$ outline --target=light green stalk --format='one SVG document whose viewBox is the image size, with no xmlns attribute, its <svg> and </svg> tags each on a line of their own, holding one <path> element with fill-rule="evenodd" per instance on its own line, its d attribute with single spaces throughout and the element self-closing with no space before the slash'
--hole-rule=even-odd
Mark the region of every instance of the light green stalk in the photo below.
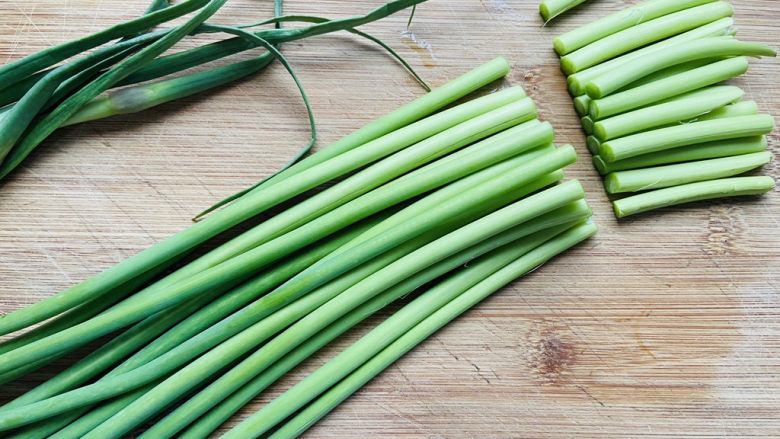
<svg viewBox="0 0 780 439">
<path fill-rule="evenodd" d="M 699 161 L 633 170 L 619 171 L 608 174 L 605 179 L 605 187 L 608 193 L 636 192 L 722 178 L 735 176 L 764 165 L 771 160 L 771 154 L 766 151 L 754 153 Z"/>
<path fill-rule="evenodd" d="M 732 26 L 734 22 L 732 18 L 728 17 L 716 21 L 681 34 L 631 52 L 621 56 L 568 76 L 567 81 L 568 89 L 573 96 L 578 96 L 586 93 L 585 86 L 589 81 L 605 72 L 612 71 L 657 51 L 680 44 L 684 42 L 691 41 L 701 38 L 729 35 L 733 33 Z"/>
<path fill-rule="evenodd" d="M 628 85 L 617 92 L 615 94 L 662 79 L 700 67 L 713 62 L 713 60 L 697 60 L 673 66 L 644 77 Z M 575 108 L 580 116 L 589 115 L 591 99 L 587 94 L 583 94 L 573 99 Z"/>
<path fill-rule="evenodd" d="M 718 1 L 687 9 L 657 18 L 626 29 L 605 37 L 566 55 L 561 58 L 561 68 L 568 75 L 575 73 L 616 57 L 637 48 L 713 22 L 723 18 L 730 17 L 733 13 L 733 8 L 726 2 Z"/>
<path fill-rule="evenodd" d="M 586 90 L 588 95 L 595 99 L 604 97 L 638 79 L 665 68 L 678 64 L 699 59 L 732 56 L 776 56 L 775 50 L 763 44 L 742 42 L 730 37 L 711 37 L 687 42 L 660 50 L 622 66 L 618 69 L 606 72 L 594 78 L 586 84 Z"/>
<path fill-rule="evenodd" d="M 498 270 L 431 314 L 345 378 L 285 424 L 270 437 L 276 439 L 297 437 L 309 427 L 375 376 L 419 343 L 494 292 L 557 255 L 590 237 L 596 233 L 597 229 L 593 224 L 585 224 L 573 228 L 541 245 Z M 223 436 L 225 439 L 253 437 L 262 429 L 251 417 Z"/>
<path fill-rule="evenodd" d="M 289 168 L 270 178 L 257 188 L 270 186 L 346 152 L 396 130 L 400 129 L 433 112 L 506 75 L 510 69 L 508 62 L 502 57 L 498 57 L 491 60 L 402 107 L 368 124 L 338 141 L 302 160 Z"/>
<path fill-rule="evenodd" d="M 671 149 L 637 156 L 630 158 L 609 163 L 605 162 L 599 155 L 593 157 L 594 165 L 601 174 L 607 174 L 611 172 L 643 168 L 660 165 L 715 158 L 759 152 L 765 150 L 767 146 L 766 135 L 710 142 Z"/>
<path fill-rule="evenodd" d="M 733 86 L 716 86 L 697 90 L 659 104 L 624 113 L 597 121 L 592 125 L 592 132 L 602 142 L 658 127 L 695 118 L 731 103 L 738 101 L 745 94 L 740 88 Z"/>
<path fill-rule="evenodd" d="M 293 167 L 275 181 L 280 182 L 289 176 L 302 174 L 306 170 L 305 178 L 298 179 L 296 184 L 287 184 L 261 194 L 255 194 L 192 226 L 186 230 L 59 294 L 22 310 L 0 317 L 0 334 L 6 334 L 44 320 L 81 303 L 88 299 L 107 294 L 120 285 L 148 270 L 189 250 L 222 232 L 258 214 L 271 206 L 373 161 L 394 151 L 393 146 L 399 144 L 403 147 L 430 135 L 431 126 L 426 132 L 414 133 L 413 128 L 378 141 L 383 134 L 383 125 L 391 126 L 390 132 L 395 131 L 397 124 L 406 125 L 409 121 L 431 112 L 495 79 L 495 75 L 507 71 L 506 61 L 501 60 L 479 68 L 479 75 L 466 75 L 380 119 L 383 123 L 369 125 L 322 151 L 338 151 L 312 155 L 318 157 L 310 162 L 302 161 L 299 167 Z M 377 139 L 373 144 L 381 155 L 367 158 L 366 162 L 356 162 L 368 148 L 357 148 L 364 139 Z M 268 197 L 269 193 L 284 194 L 271 202 Z M 336 161 L 326 163 L 329 155 Z M 449 122 L 441 121 L 446 126 Z M 379 144 L 387 140 L 385 145 Z"/>
<path fill-rule="evenodd" d="M 698 143 L 767 134 L 774 128 L 774 119 L 769 115 L 752 115 L 702 121 L 653 130 L 631 135 L 601 143 L 599 153 L 605 162 L 612 162 L 640 155 Z"/>
<path fill-rule="evenodd" d="M 735 177 L 694 183 L 652 191 L 620 199 L 613 202 L 613 206 L 616 216 L 620 218 L 647 211 L 680 204 L 704 200 L 735 196 L 758 195 L 771 191 L 774 187 L 774 179 L 765 176 L 757 177 Z"/>
<path fill-rule="evenodd" d="M 683 120 L 677 120 L 652 127 L 641 131 L 646 131 L 650 129 L 656 129 L 674 126 L 680 123 L 689 123 L 701 121 L 748 115 L 754 115 L 758 113 L 757 103 L 751 101 L 737 102 L 716 108 L 714 110 Z M 701 90 L 696 91 L 677 96 L 660 101 L 657 105 L 665 104 L 680 99 L 684 99 L 692 93 L 695 93 Z M 651 107 L 646 107 L 641 109 L 611 117 L 612 118 L 618 118 L 624 115 L 636 112 L 640 112 Z M 696 102 L 694 106 L 700 106 L 703 102 Z M 691 110 L 688 114 L 693 114 Z M 605 121 L 611 118 L 606 118 Z M 680 109 L 675 111 L 681 111 Z"/>
<path fill-rule="evenodd" d="M 87 302 L 70 310 L 42 325 L 15 338 L 11 339 L 0 345 L 0 353 L 10 352 L 87 320 L 102 312 L 134 292 L 168 269 L 168 268 L 179 259 L 168 262 L 117 288 L 112 296 L 105 296 Z M 45 366 L 68 353 L 62 352 L 24 365 L 0 375 L 0 383 L 5 383 L 13 381 Z"/>
<path fill-rule="evenodd" d="M 559 36 L 553 40 L 553 46 L 558 54 L 562 56 L 587 45 L 623 30 L 660 17 L 677 12 L 684 9 L 690 8 L 715 1 L 716 0 L 652 0 L 638 4 L 602 18 Z"/>
<path fill-rule="evenodd" d="M 540 13 L 546 23 L 559 15 L 586 1 L 587 0 L 544 0 L 539 7 Z"/>
<path fill-rule="evenodd" d="M 100 297 L 86 302 L 55 318 L 15 338 L 9 339 L 0 344 L 0 354 L 6 353 L 37 340 L 41 339 L 84 321 L 103 311 L 120 300 L 135 292 L 154 278 L 167 270 L 177 260 L 173 260 L 168 264 L 162 265 L 122 285 L 114 291 L 114 295 Z"/>
<path fill-rule="evenodd" d="M 597 120 L 602 119 L 639 108 L 675 96 L 726 80 L 740 75 L 746 72 L 748 68 L 748 60 L 744 57 L 737 57 L 719 61 L 643 85 L 618 92 L 602 98 L 589 101 L 589 115 Z"/>
</svg>

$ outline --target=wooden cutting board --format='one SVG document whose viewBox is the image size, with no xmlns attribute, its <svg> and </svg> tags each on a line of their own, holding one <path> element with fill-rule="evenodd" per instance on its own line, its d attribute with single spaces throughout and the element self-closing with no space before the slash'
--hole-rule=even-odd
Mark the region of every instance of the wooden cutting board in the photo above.
<svg viewBox="0 0 780 439">
<path fill-rule="evenodd" d="M 496 294 L 420 345 L 311 429 L 307 438 L 422 437 L 572 438 L 591 437 L 780 437 L 780 197 L 776 191 L 761 197 L 688 205 L 616 221 L 593 166 L 550 44 L 554 36 L 637 2 L 596 0 L 544 27 L 535 0 L 432 0 L 419 8 L 410 32 L 405 31 L 407 12 L 364 27 L 399 51 L 432 85 L 438 85 L 498 55 L 506 57 L 513 67 L 503 84 L 522 85 L 538 104 L 540 117 L 553 123 L 560 144 L 574 143 L 582 161 L 568 168 L 568 177 L 582 180 L 601 230 L 599 235 Z M 301 99 L 284 69 L 277 64 L 252 78 L 145 112 L 60 129 L 9 178 L 0 183 L 0 311 L 10 312 L 49 296 L 124 259 L 188 226 L 194 213 L 279 168 L 307 141 L 309 134 Z M 321 147 L 424 93 L 396 62 L 372 44 L 342 33 L 284 45 L 284 50 L 304 83 L 316 115 Z M 1 0 L 0 5 L 0 62 L 5 63 L 140 14 L 147 0 Z M 780 4 L 775 0 L 733 0 L 742 40 L 780 43 Z M 780 114 L 778 59 L 752 60 L 749 73 L 735 81 L 767 113 Z M 384 312 L 311 359 L 245 409 L 230 425 L 250 414 L 375 325 Z M 343 17 L 362 14 L 382 2 L 333 0 L 313 2 L 286 1 L 288 13 Z M 231 0 L 213 21 L 233 24 L 270 17 L 272 1 Z M 42 373 L 0 389 L 4 401 L 46 377 Z M 777 133 L 770 135 L 770 147 L 777 154 L 780 143 Z M 777 160 L 762 171 L 778 177 Z M 182 47 L 204 42 L 204 38 L 191 38 Z"/>
</svg>

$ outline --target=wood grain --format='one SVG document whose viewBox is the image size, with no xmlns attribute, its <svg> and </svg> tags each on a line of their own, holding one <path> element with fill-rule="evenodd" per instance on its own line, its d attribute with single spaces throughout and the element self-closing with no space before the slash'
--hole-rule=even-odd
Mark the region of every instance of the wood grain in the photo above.
<svg viewBox="0 0 780 439">
<path fill-rule="evenodd" d="M 522 85 L 539 105 L 541 118 L 553 122 L 560 143 L 574 143 L 582 159 L 567 174 L 584 182 L 600 231 L 598 236 L 496 294 L 415 349 L 311 429 L 307 438 L 420 437 L 572 438 L 603 437 L 780 437 L 780 198 L 777 191 L 762 197 L 695 204 L 616 221 L 590 159 L 550 43 L 555 35 L 636 2 L 595 0 L 543 27 L 534 0 L 432 0 L 418 8 L 411 34 L 405 33 L 406 13 L 364 27 L 399 50 L 434 86 L 500 54 L 509 60 L 513 68 L 505 83 Z M 58 131 L 9 178 L 0 183 L 0 311 L 9 312 L 47 297 L 116 263 L 189 225 L 192 215 L 217 200 L 252 183 L 285 163 L 308 138 L 306 118 L 297 92 L 284 69 L 276 65 L 253 78 L 141 113 L 75 126 Z M 348 34 L 340 34 L 287 44 L 284 48 L 307 89 L 319 124 L 319 148 L 423 93 L 413 80 L 381 50 Z M 139 14 L 147 0 L 0 0 L 0 62 L 4 63 Z M 733 0 L 741 39 L 778 44 L 780 8 L 775 0 Z M 731 82 L 744 88 L 764 113 L 780 114 L 777 59 L 752 60 L 748 74 Z M 230 425 L 247 416 L 377 323 L 380 315 L 312 358 L 246 408 Z M 369 10 L 382 2 L 334 0 L 312 2 L 289 0 L 286 7 L 289 13 L 345 17 Z M 271 1 L 231 0 L 214 21 L 234 24 L 271 15 Z M 42 374 L 0 389 L 4 399 L 46 377 Z M 775 156 L 780 143 L 776 132 L 769 140 Z M 777 161 L 763 171 L 777 177 Z M 191 38 L 182 47 L 202 42 L 204 38 Z"/>
</svg>

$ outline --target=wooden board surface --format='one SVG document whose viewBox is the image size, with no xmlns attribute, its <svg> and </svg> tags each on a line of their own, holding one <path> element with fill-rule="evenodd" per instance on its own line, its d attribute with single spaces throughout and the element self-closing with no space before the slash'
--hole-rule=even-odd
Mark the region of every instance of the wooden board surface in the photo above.
<svg viewBox="0 0 780 439">
<path fill-rule="evenodd" d="M 431 84 L 438 85 L 500 54 L 509 60 L 513 68 L 503 84 L 521 84 L 538 103 L 541 118 L 553 122 L 560 143 L 574 143 L 582 159 L 567 174 L 584 182 L 600 231 L 598 236 L 491 297 L 400 360 L 305 434 L 307 438 L 422 437 L 572 438 L 589 437 L 780 437 L 780 197 L 776 191 L 759 198 L 695 204 L 616 221 L 589 156 L 550 43 L 555 35 L 636 2 L 597 0 L 543 28 L 534 0 L 432 0 L 419 8 L 410 33 L 404 31 L 408 14 L 402 13 L 364 28 L 383 39 L 405 56 Z M 240 188 L 244 188 L 285 163 L 308 138 L 306 117 L 292 81 L 278 64 L 250 79 L 138 114 L 79 125 L 58 131 L 15 173 L 0 184 L 0 310 L 7 313 L 47 297 L 114 264 L 189 225 L 192 214 Z M 346 33 L 287 44 L 284 48 L 307 89 L 319 124 L 319 148 L 424 93 L 409 76 L 381 50 Z M 132 17 L 144 9 L 146 0 L 0 0 L 0 62 L 6 62 Z M 776 44 L 780 41 L 780 7 L 776 0 L 733 0 L 741 39 Z M 752 60 L 748 74 L 734 81 L 765 113 L 780 114 L 777 59 Z M 309 361 L 243 411 L 233 422 L 250 414 L 379 321 L 373 319 Z M 368 11 L 381 2 L 334 0 L 312 2 L 289 0 L 288 13 L 344 17 Z M 269 17 L 271 1 L 231 0 L 214 21 L 230 24 Z M 5 400 L 45 376 L 39 374 L 31 380 L 2 386 L 0 396 Z M 776 132 L 769 140 L 776 156 L 780 141 Z M 763 171 L 777 177 L 777 160 Z"/>
</svg>

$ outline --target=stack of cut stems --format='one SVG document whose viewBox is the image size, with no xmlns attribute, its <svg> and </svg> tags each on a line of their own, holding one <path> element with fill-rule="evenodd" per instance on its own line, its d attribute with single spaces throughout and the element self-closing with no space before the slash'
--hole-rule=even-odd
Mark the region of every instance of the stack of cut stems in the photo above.
<svg viewBox="0 0 780 439">
<path fill-rule="evenodd" d="M 771 115 L 759 114 L 755 102 L 742 100 L 744 93 L 739 87 L 718 84 L 745 73 L 748 67 L 747 57 L 775 56 L 775 50 L 762 44 L 742 42 L 734 37 L 731 5 L 723 1 L 705 0 L 650 0 L 601 19 L 558 37 L 554 41 L 575 107 L 580 116 L 595 166 L 604 177 L 605 187 L 609 194 L 642 193 L 617 199 L 613 203 L 615 214 L 622 217 L 671 205 L 714 198 L 765 193 L 774 187 L 773 179 L 766 176 L 735 177 L 770 162 L 766 137 L 775 127 Z"/>
</svg>

